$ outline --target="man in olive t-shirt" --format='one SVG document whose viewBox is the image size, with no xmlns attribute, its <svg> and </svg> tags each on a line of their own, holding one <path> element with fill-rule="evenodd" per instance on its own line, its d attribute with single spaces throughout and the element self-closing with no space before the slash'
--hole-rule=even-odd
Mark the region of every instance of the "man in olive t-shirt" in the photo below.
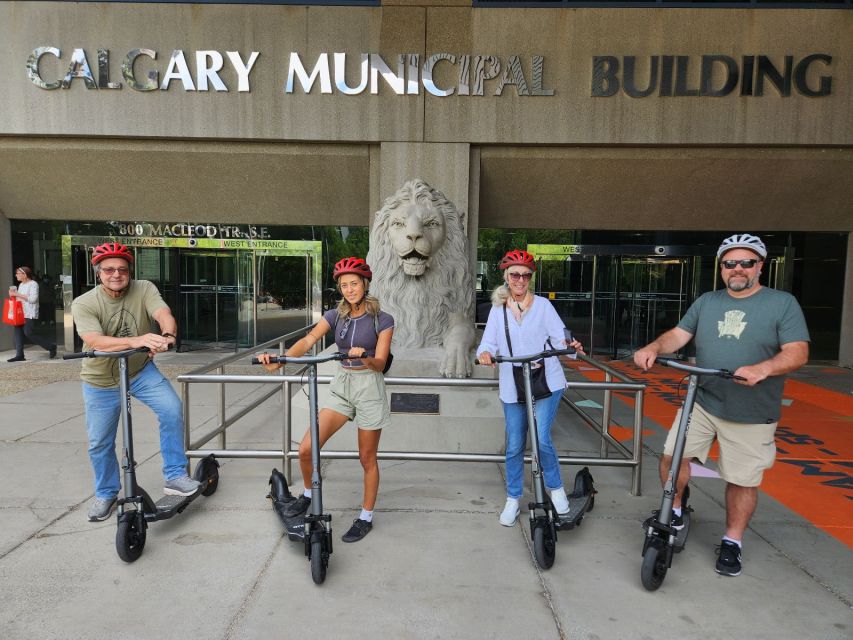
<svg viewBox="0 0 853 640">
<path fill-rule="evenodd" d="M 719 473 L 726 482 L 726 533 L 720 545 L 716 572 L 734 577 L 741 572 L 741 541 L 757 503 L 757 490 L 766 469 L 772 466 L 775 456 L 774 434 L 780 414 L 784 377 L 807 362 L 809 335 L 800 306 L 790 294 L 761 286 L 759 278 L 767 253 L 762 240 L 749 234 L 736 234 L 723 241 L 718 251 L 722 280 L 727 288 L 703 294 L 689 309 L 678 325 L 635 353 L 634 363 L 648 371 L 659 354 L 676 352 L 695 338 L 697 367 L 729 369 L 741 379 L 734 381 L 711 376 L 701 377 L 685 443 L 684 454 L 678 476 L 672 527 L 682 528 L 681 498 L 690 476 L 690 460 L 696 458 L 704 462 L 715 439 L 720 447 Z M 660 463 L 661 481 L 665 484 L 669 475 L 678 423 L 677 417 L 666 443 Z"/>
<path fill-rule="evenodd" d="M 133 280 L 131 276 L 133 257 L 126 247 L 118 243 L 106 243 L 94 249 L 92 262 L 99 285 L 73 301 L 72 314 L 84 351 L 119 351 L 146 347 L 150 351 L 129 357 L 130 393 L 151 408 L 158 417 L 166 494 L 188 496 L 199 490 L 201 484 L 187 475 L 187 460 L 183 446 L 183 411 L 181 402 L 168 380 L 161 374 L 153 362 L 154 354 L 166 351 L 176 340 L 177 323 L 152 282 Z M 89 445 L 88 450 L 95 477 L 95 497 L 87 513 L 89 521 L 102 521 L 109 517 L 121 486 L 115 447 L 121 400 L 119 385 L 119 361 L 115 358 L 84 358 L 81 375 Z M 153 333 L 153 320 L 158 323 L 162 333 Z"/>
</svg>

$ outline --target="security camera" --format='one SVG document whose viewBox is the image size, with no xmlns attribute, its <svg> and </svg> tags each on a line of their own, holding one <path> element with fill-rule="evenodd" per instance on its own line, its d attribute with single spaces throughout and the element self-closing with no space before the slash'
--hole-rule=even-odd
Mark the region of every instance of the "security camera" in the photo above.
<svg viewBox="0 0 853 640">
<path fill-rule="evenodd" d="M 664 246 L 656 246 L 654 250 L 655 254 L 660 255 L 665 255 L 666 253 L 666 247 Z"/>
<path fill-rule="evenodd" d="M 194 238 L 190 238 L 188 242 L 189 246 L 192 247 L 196 247 L 197 245 L 198 244 L 196 239 Z"/>
</svg>

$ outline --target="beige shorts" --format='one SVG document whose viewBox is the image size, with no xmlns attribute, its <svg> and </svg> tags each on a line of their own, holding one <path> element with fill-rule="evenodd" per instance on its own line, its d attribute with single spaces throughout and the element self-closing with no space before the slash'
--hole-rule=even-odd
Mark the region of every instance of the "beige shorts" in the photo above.
<svg viewBox="0 0 853 640">
<path fill-rule="evenodd" d="M 357 423 L 358 428 L 368 430 L 382 429 L 390 424 L 390 413 L 383 374 L 369 369 L 357 370 L 353 371 L 340 366 L 330 385 L 330 396 L 324 407 L 343 415 Z"/>
<path fill-rule="evenodd" d="M 754 424 L 736 423 L 719 418 L 708 413 L 696 403 L 689 424 L 683 458 L 689 460 L 695 458 L 705 463 L 714 440 L 718 441 L 720 452 L 718 468 L 721 477 L 729 483 L 745 487 L 758 487 L 761 483 L 764 471 L 772 466 L 775 460 L 776 449 L 774 435 L 778 423 L 764 424 Z M 673 452 L 681 413 L 679 409 L 665 443 L 664 454 L 671 456 Z"/>
</svg>

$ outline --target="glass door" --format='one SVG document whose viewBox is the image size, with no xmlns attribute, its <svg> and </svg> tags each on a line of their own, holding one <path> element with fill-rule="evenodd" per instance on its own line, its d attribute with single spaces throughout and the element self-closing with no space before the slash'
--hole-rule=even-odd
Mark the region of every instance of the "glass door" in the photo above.
<svg viewBox="0 0 853 640">
<path fill-rule="evenodd" d="M 687 308 L 691 270 L 689 258 L 623 257 L 616 260 L 618 293 L 616 297 L 613 347 L 616 357 L 627 355 L 655 339 L 660 334 L 676 325 Z"/>
<path fill-rule="evenodd" d="M 236 251 L 222 252 L 189 250 L 180 252 L 180 274 L 181 316 L 179 320 L 183 335 L 182 344 L 191 347 L 195 345 L 236 348 L 238 344 L 238 310 L 239 304 L 238 263 Z"/>
<path fill-rule="evenodd" d="M 262 251 L 255 254 L 257 273 L 257 344 L 304 327 L 312 323 L 312 317 L 310 305 L 310 255 L 276 255 L 270 252 Z"/>
</svg>

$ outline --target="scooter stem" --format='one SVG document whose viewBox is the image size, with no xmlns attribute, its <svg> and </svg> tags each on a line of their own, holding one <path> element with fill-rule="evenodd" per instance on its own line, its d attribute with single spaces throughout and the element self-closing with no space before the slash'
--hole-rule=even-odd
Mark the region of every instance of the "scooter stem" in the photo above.
<svg viewBox="0 0 853 640">
<path fill-rule="evenodd" d="M 540 457 L 538 433 L 538 427 L 536 423 L 534 400 L 532 392 L 532 387 L 530 379 L 531 373 L 530 362 L 524 362 L 522 366 L 525 390 L 526 402 L 527 421 L 531 444 L 531 462 L 532 484 L 534 496 L 534 501 L 538 504 L 543 504 L 545 501 L 545 493 L 540 463 Z"/>
<path fill-rule="evenodd" d="M 319 516 L 323 514 L 322 497 L 322 487 L 320 457 L 317 386 L 317 364 L 310 364 L 308 373 L 309 381 L 309 413 L 311 440 L 311 450 L 312 468 L 311 483 L 312 489 L 310 511 L 312 515 Z"/>
<path fill-rule="evenodd" d="M 698 375 L 690 375 L 687 392 L 681 412 L 677 434 L 668 477 L 664 487 L 660 513 L 658 519 L 661 524 L 669 525 L 672 517 L 672 509 L 677 489 L 677 483 L 685 446 L 687 432 L 698 386 Z"/>
<path fill-rule="evenodd" d="M 119 360 L 119 382 L 121 402 L 120 407 L 120 417 L 123 429 L 123 454 L 124 486 L 125 498 L 136 497 L 139 493 L 135 473 L 135 461 L 133 447 L 132 422 L 130 407 L 129 378 L 128 360 L 127 356 L 121 356 Z"/>
</svg>

